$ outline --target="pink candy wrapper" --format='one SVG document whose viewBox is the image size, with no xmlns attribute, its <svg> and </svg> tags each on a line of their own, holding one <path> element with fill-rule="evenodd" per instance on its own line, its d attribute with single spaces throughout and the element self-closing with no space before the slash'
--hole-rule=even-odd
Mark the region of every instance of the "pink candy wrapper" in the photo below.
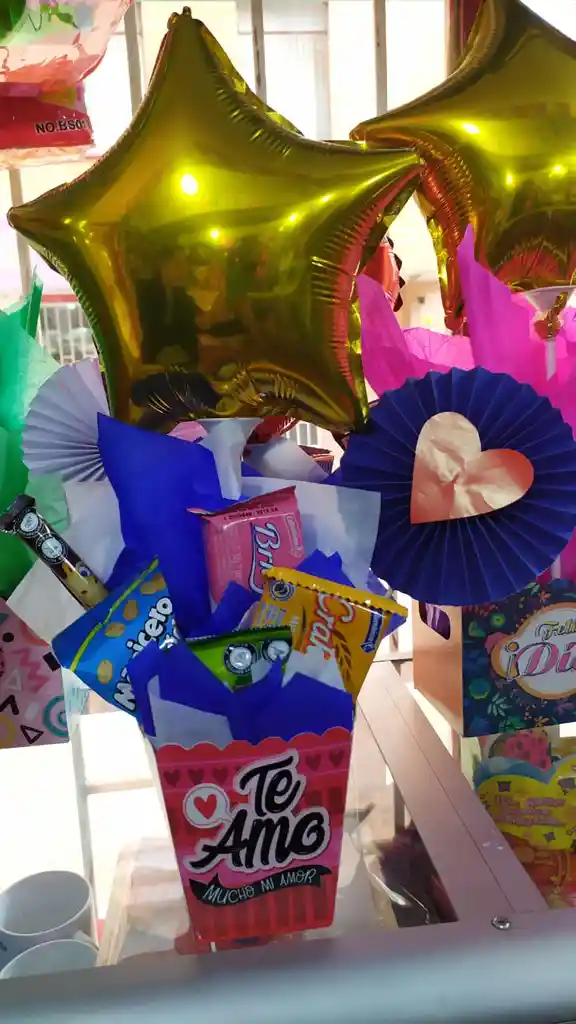
<svg viewBox="0 0 576 1024">
<path fill-rule="evenodd" d="M 287 487 L 233 506 L 224 511 L 204 515 L 204 542 L 211 600 L 214 605 L 218 604 L 230 582 L 235 582 L 259 595 L 263 592 L 263 570 L 276 566 L 295 568 L 305 557 L 301 520 L 294 487 Z"/>
<path fill-rule="evenodd" d="M 35 634 L 10 609 L 4 600 L 0 600 L 0 749 L 41 745 L 68 741 L 68 736 L 61 670 L 49 646 Z"/>
</svg>

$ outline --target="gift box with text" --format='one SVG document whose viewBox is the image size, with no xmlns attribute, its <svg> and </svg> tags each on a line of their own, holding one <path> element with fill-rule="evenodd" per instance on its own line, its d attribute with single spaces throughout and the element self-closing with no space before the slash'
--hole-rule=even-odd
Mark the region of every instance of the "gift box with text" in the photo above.
<svg viewBox="0 0 576 1024">
<path fill-rule="evenodd" d="M 255 938 L 330 926 L 333 921 L 351 748 L 351 733 L 342 728 L 330 728 L 322 737 L 304 733 L 288 743 L 279 739 L 267 739 L 255 746 L 236 740 L 223 749 L 204 743 L 187 750 L 172 744 L 157 751 L 160 780 L 195 939 L 213 942 Z"/>
</svg>

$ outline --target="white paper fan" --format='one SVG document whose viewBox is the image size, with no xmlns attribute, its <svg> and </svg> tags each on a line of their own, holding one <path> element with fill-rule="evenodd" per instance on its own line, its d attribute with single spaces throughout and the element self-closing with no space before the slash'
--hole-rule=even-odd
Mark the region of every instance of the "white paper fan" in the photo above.
<svg viewBox="0 0 576 1024">
<path fill-rule="evenodd" d="M 108 404 L 97 359 L 88 358 L 61 367 L 42 385 L 30 406 L 22 438 L 23 459 L 31 474 L 37 476 L 56 472 L 65 481 L 103 480 L 105 476 L 98 445 L 98 413 L 109 414 Z"/>
</svg>

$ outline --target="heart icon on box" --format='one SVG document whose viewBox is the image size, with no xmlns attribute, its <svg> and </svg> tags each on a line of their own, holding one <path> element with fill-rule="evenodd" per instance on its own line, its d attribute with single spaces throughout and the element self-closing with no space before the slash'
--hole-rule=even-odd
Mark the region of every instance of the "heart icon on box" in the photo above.
<svg viewBox="0 0 576 1024">
<path fill-rule="evenodd" d="M 194 804 L 199 813 L 208 821 L 213 817 L 218 805 L 216 794 L 212 794 L 207 797 L 196 796 L 194 800 Z"/>
<path fill-rule="evenodd" d="M 218 786 L 210 784 L 201 784 L 189 790 L 183 802 L 183 810 L 186 818 L 191 825 L 201 829 L 212 828 L 219 824 L 230 820 L 230 803 L 227 793 Z"/>
<path fill-rule="evenodd" d="M 529 459 L 521 453 L 510 449 L 482 450 L 479 433 L 474 425 L 462 415 L 454 412 L 443 412 L 433 416 L 426 421 L 418 437 L 415 455 L 410 508 L 411 523 L 441 522 L 485 514 L 507 507 L 522 498 L 530 488 L 534 480 L 534 469 Z"/>
</svg>

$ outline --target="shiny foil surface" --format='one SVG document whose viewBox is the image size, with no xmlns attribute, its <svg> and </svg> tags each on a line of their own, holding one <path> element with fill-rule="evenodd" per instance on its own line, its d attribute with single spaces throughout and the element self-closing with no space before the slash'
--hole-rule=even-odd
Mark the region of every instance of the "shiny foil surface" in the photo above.
<svg viewBox="0 0 576 1024">
<path fill-rule="evenodd" d="M 469 222 L 475 227 L 477 257 L 503 281 L 518 291 L 576 281 L 576 45 L 516 0 L 485 0 L 478 14 L 465 51 L 456 70 L 443 84 L 416 100 L 388 114 L 358 125 L 351 137 L 379 147 L 411 146 L 426 164 L 417 193 L 428 224 L 436 251 L 448 327 L 456 330 L 462 319 L 462 300 L 455 253 Z"/>
<path fill-rule="evenodd" d="M 10 223 L 70 281 L 90 321 L 104 365 L 113 415 L 157 430 L 169 430 L 180 420 L 213 416 L 279 416 L 303 419 L 338 430 L 361 425 L 367 412 L 358 330 L 350 309 L 356 272 L 413 190 L 420 171 L 419 157 L 410 151 L 370 152 L 361 147 L 308 141 L 252 94 L 208 30 L 187 11 L 171 18 L 146 95 L 129 128 L 114 147 L 83 176 L 9 212 Z"/>
</svg>

